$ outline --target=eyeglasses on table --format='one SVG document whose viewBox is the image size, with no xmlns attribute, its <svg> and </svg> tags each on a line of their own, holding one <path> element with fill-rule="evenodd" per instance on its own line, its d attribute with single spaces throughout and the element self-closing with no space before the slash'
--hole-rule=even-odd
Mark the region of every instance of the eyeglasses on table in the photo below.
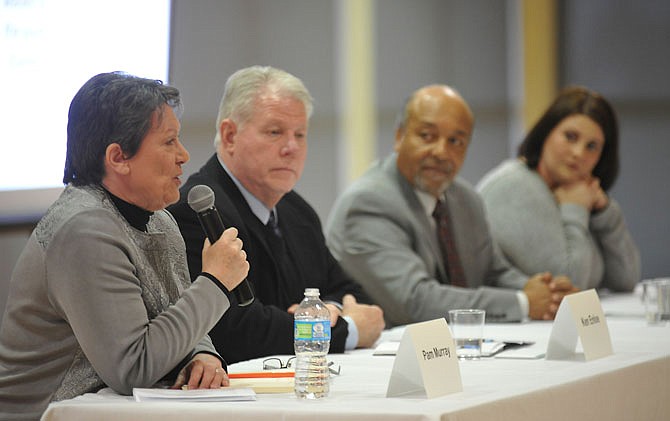
<svg viewBox="0 0 670 421">
<path fill-rule="evenodd" d="M 263 360 L 263 370 L 271 370 L 286 369 L 291 368 L 295 361 L 296 357 L 295 356 L 288 358 L 285 362 L 281 359 L 277 357 L 271 357 Z M 341 366 L 337 365 L 335 368 L 335 363 L 332 361 L 328 361 L 328 369 L 331 374 L 335 375 L 339 375 L 341 371 Z"/>
</svg>

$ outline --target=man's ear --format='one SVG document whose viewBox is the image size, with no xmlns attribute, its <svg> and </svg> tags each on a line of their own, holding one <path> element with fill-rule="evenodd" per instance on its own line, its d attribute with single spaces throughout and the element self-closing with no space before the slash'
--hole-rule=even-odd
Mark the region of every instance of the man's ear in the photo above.
<svg viewBox="0 0 670 421">
<path fill-rule="evenodd" d="M 221 140 L 221 146 L 224 151 L 231 153 L 234 148 L 235 144 L 235 136 L 237 132 L 237 124 L 230 119 L 224 119 L 221 123 L 219 127 L 219 131 Z"/>
<path fill-rule="evenodd" d="M 105 152 L 105 164 L 107 171 L 111 171 L 120 175 L 127 175 L 130 171 L 130 167 L 127 159 L 121 147 L 118 143 L 113 143 L 108 145 Z"/>
<path fill-rule="evenodd" d="M 398 149 L 403 138 L 405 134 L 404 129 L 399 127 L 398 129 L 397 127 L 395 134 L 394 151 L 398 151 Z"/>
</svg>

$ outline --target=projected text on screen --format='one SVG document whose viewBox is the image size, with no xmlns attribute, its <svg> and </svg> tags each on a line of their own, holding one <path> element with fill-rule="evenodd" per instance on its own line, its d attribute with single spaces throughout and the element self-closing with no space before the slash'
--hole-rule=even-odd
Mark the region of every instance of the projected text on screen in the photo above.
<svg viewBox="0 0 670 421">
<path fill-rule="evenodd" d="M 0 169 L 0 218 L 6 217 L 8 212 L 21 212 L 33 203 L 6 203 L 33 199 L 26 195 L 12 196 L 6 194 L 16 191 L 62 187 L 63 166 L 65 157 L 67 114 L 70 101 L 80 86 L 94 74 L 118 70 L 145 77 L 167 81 L 170 25 L 170 0 L 117 0 L 106 2 L 83 0 L 0 0 L 0 79 L 4 100 L 0 101 L 3 135 L 0 139 L 5 160 Z M 27 209 L 26 212 L 39 212 L 41 209 Z"/>
</svg>

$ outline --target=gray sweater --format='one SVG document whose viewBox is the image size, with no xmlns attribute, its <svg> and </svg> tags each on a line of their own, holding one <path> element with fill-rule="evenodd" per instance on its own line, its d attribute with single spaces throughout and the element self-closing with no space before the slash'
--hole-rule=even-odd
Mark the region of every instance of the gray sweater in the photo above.
<svg viewBox="0 0 670 421">
<path fill-rule="evenodd" d="M 486 175 L 480 182 L 477 187 L 485 202 L 493 235 L 507 259 L 516 267 L 529 274 L 548 270 L 555 275 L 567 275 L 577 287 L 584 289 L 604 287 L 617 291 L 628 291 L 633 289 L 641 275 L 639 252 L 625 224 L 621 209 L 614 199 L 610 198 L 609 205 L 602 211 L 592 214 L 584 207 L 574 204 L 558 204 L 549 188 L 536 171 L 530 169 L 520 160 L 509 160 L 501 164 Z"/>
<path fill-rule="evenodd" d="M 51 401 L 66 399 L 88 392 L 94 392 L 106 385 L 123 394 L 131 394 L 133 387 L 151 387 L 185 358 L 201 351 L 217 354 L 206 333 L 229 307 L 228 297 L 210 280 L 200 276 L 191 286 L 185 256 L 185 247 L 175 222 L 167 211 L 157 211 L 150 217 L 146 234 L 130 226 L 102 189 L 93 187 L 80 188 L 68 186 L 37 225 L 18 261 L 12 276 L 6 308 L 0 329 L 0 419 L 37 419 Z"/>
</svg>

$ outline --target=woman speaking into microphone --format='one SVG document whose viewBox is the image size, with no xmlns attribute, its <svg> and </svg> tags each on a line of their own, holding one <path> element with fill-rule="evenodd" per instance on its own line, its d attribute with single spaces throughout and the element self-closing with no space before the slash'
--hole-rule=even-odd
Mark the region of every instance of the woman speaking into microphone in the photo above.
<svg viewBox="0 0 670 421">
<path fill-rule="evenodd" d="M 228 295 L 246 276 L 249 266 L 235 228 L 227 229 L 215 244 L 203 247 L 203 273 L 191 284 L 187 266 L 184 243 L 173 217 L 163 208 L 178 200 L 182 166 L 190 156 L 179 141 L 179 91 L 160 82 L 119 73 L 107 73 L 94 76 L 81 87 L 70 104 L 67 133 L 67 151 L 64 174 L 65 189 L 34 229 L 12 275 L 6 310 L 0 331 L 0 419 L 39 418 L 50 402 L 70 398 L 108 386 L 122 394 L 131 394 L 134 387 L 149 387 L 162 380 L 173 387 L 214 388 L 229 384 L 224 363 L 206 334 L 230 306 Z"/>
</svg>

